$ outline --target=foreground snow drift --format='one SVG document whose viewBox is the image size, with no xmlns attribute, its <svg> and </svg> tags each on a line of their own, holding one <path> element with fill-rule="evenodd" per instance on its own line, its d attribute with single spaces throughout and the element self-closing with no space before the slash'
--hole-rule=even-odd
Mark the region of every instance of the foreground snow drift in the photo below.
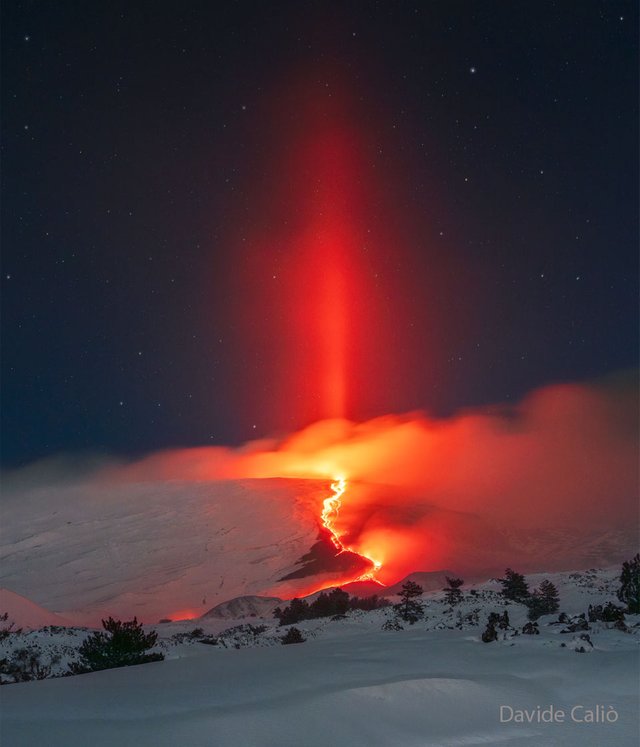
<svg viewBox="0 0 640 747">
<path fill-rule="evenodd" d="M 327 744 L 406 747 L 485 744 L 546 746 L 635 745 L 637 737 L 640 616 L 628 616 L 626 631 L 602 622 L 588 625 L 588 644 L 555 614 L 540 618 L 538 635 L 523 635 L 527 607 L 504 601 L 494 580 L 465 590 L 463 602 L 451 609 L 439 591 L 425 595 L 425 618 L 403 630 L 381 630 L 394 610 L 355 611 L 340 619 L 305 620 L 297 625 L 308 641 L 300 645 L 280 646 L 283 629 L 271 616 L 236 619 L 213 616 L 194 621 L 159 624 L 159 648 L 167 657 L 164 662 L 63 678 L 2 687 L 2 744 L 18 747 L 37 744 L 65 747 L 120 745 L 211 747 L 323 747 Z M 561 609 L 571 616 L 586 612 L 587 606 L 614 600 L 619 569 L 548 574 L 560 591 Z M 14 646 L 37 645 L 45 657 L 57 653 L 61 658 L 56 674 L 63 674 L 88 630 L 55 628 L 9 637 L 0 646 L 0 658 Z M 511 626 L 496 642 L 484 644 L 479 640 L 489 612 L 507 610 Z M 554 713 L 564 712 L 563 723 L 538 722 L 536 714 L 553 706 Z M 616 715 L 616 721 L 583 722 L 589 711 Z M 224 608 L 250 609 L 245 598 Z M 251 598 L 251 610 L 261 606 L 261 601 Z M 543 575 L 527 577 L 534 585 Z"/>
<path fill-rule="evenodd" d="M 452 744 L 559 745 L 634 745 L 637 732 L 637 690 L 638 660 L 627 648 L 598 650 L 587 656 L 542 643 L 537 636 L 520 637 L 517 643 L 482 644 L 467 631 L 428 631 L 420 629 L 397 632 L 367 631 L 336 625 L 333 635 L 295 646 L 226 650 L 202 645 L 199 655 L 161 663 L 3 688 L 3 743 L 16 747 L 38 744 L 58 747 L 123 745 L 249 747 L 319 747 L 328 744 L 421 747 Z M 500 705 L 532 710 L 551 704 L 570 713 L 572 706 L 614 706 L 619 718 L 615 723 L 500 723 Z"/>
</svg>

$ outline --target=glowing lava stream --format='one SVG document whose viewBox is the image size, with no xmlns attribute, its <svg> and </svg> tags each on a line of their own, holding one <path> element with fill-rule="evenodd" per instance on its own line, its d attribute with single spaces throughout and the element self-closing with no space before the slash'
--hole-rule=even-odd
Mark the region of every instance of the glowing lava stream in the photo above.
<svg viewBox="0 0 640 747">
<path fill-rule="evenodd" d="M 342 504 L 341 499 L 347 488 L 347 482 L 345 478 L 341 477 L 336 477 L 334 482 L 331 483 L 331 488 L 334 494 L 323 501 L 323 509 L 321 515 L 322 523 L 329 533 L 333 544 L 340 554 L 344 552 L 350 552 L 364 558 L 373 564 L 373 569 L 357 577 L 352 581 L 372 581 L 382 586 L 385 586 L 379 580 L 375 578 L 375 574 L 380 570 L 382 563 L 349 547 L 345 546 L 340 539 L 340 535 L 334 527 L 334 521 L 338 514 Z"/>
</svg>

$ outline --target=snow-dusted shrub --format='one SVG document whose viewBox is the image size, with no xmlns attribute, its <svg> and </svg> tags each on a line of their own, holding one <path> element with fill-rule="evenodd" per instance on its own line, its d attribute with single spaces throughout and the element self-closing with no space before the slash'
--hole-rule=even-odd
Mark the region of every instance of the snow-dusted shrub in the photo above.
<svg viewBox="0 0 640 747">
<path fill-rule="evenodd" d="M 216 638 L 217 644 L 227 648 L 240 648 L 255 645 L 260 642 L 263 633 L 268 630 L 267 626 L 263 625 L 242 624 L 227 629 L 220 633 Z M 200 642 L 205 642 L 204 639 Z"/>
<path fill-rule="evenodd" d="M 7 612 L 3 612 L 5 613 L 0 614 L 0 641 L 5 640 L 9 635 L 13 634 L 17 634 L 21 633 L 21 629 L 14 629 L 15 622 L 9 621 L 9 616 Z"/>
<path fill-rule="evenodd" d="M 180 644 L 197 642 L 198 643 L 204 643 L 212 645 L 217 645 L 218 642 L 215 636 L 205 634 L 203 628 L 195 628 L 191 631 L 187 632 L 179 632 L 172 635 L 170 639 L 173 643 Z"/>
<path fill-rule="evenodd" d="M 395 631 L 404 630 L 404 628 L 398 619 L 393 618 L 386 621 L 381 627 L 382 630 L 388 630 Z"/>
<path fill-rule="evenodd" d="M 497 641 L 499 637 L 505 639 L 508 633 L 513 631 L 510 625 L 508 612 L 505 609 L 504 613 L 500 614 L 493 612 L 489 614 L 486 627 L 481 636 L 482 641 L 486 643 Z M 502 631 L 500 637 L 498 631 Z"/>
<path fill-rule="evenodd" d="M 589 630 L 590 627 L 585 617 L 584 613 L 567 619 L 566 627 L 561 630 L 560 633 L 572 633 Z"/>
<path fill-rule="evenodd" d="M 492 620 L 490 616 L 486 627 L 481 636 L 481 640 L 486 643 L 497 641 L 498 637 L 497 630 L 496 631 L 495 621 Z"/>
<path fill-rule="evenodd" d="M 590 605 L 587 614 L 589 622 L 611 622 L 624 621 L 625 613 L 623 608 L 610 602 L 605 605 Z"/>
<path fill-rule="evenodd" d="M 306 640 L 299 629 L 295 627 L 291 627 L 283 637 L 282 635 L 281 641 L 283 645 L 286 645 L 305 642 Z"/>
<path fill-rule="evenodd" d="M 42 653 L 37 647 L 27 646 L 14 651 L 11 656 L 0 660 L 0 684 L 14 683 L 45 679 L 52 676 L 52 669 L 60 660 L 60 656 L 52 656 L 48 662 L 42 661 Z"/>
<path fill-rule="evenodd" d="M 479 624 L 479 620 L 480 608 L 475 608 L 465 614 L 458 610 L 457 616 L 456 627 L 460 629 L 467 627 L 477 627 Z"/>
<path fill-rule="evenodd" d="M 522 629 L 522 633 L 526 635 L 535 635 L 540 633 L 539 628 L 537 622 L 527 622 Z"/>
</svg>

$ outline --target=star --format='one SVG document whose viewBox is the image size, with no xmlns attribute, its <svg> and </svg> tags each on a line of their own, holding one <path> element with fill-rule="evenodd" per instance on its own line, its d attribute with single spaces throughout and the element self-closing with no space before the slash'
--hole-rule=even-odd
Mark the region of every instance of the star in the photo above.
<svg viewBox="0 0 640 747">
<path fill-rule="evenodd" d="M 475 74 L 477 70 L 478 69 L 474 66 L 473 66 L 469 68 L 469 72 L 472 74 Z"/>
</svg>

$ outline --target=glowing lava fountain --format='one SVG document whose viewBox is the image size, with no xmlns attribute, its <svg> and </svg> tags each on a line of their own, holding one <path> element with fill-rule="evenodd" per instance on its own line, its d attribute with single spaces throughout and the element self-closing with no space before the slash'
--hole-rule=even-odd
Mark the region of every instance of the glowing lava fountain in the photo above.
<svg viewBox="0 0 640 747">
<path fill-rule="evenodd" d="M 357 555 L 369 561 L 373 566 L 371 570 L 355 578 L 352 582 L 363 581 L 372 581 L 382 586 L 385 586 L 375 576 L 382 566 L 380 562 L 358 551 L 351 547 L 344 545 L 340 538 L 340 534 L 335 527 L 334 523 L 335 519 L 338 515 L 342 503 L 341 499 L 347 488 L 347 482 L 345 478 L 337 476 L 331 484 L 332 495 L 323 501 L 323 509 L 321 515 L 322 522 L 324 526 L 328 531 L 332 542 L 339 554 L 349 552 Z"/>
</svg>

